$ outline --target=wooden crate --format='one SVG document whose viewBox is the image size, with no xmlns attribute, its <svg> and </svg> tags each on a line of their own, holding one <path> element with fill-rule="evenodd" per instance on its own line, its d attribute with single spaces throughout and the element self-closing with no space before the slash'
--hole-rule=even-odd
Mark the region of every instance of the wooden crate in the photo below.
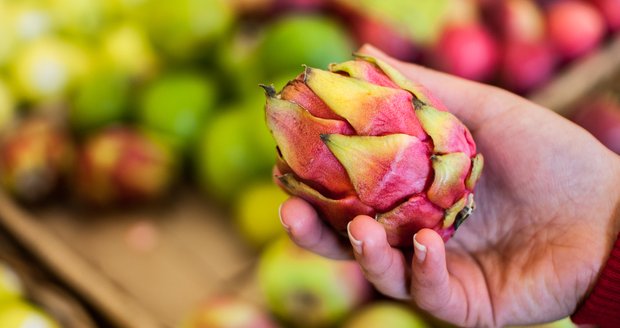
<svg viewBox="0 0 620 328">
<path fill-rule="evenodd" d="M 226 221 L 225 217 L 196 192 L 183 191 L 167 202 L 154 207 L 129 209 L 116 212 L 100 213 L 69 208 L 61 204 L 26 210 L 15 203 L 5 193 L 0 193 L 0 222 L 47 265 L 63 280 L 109 318 L 111 322 L 121 327 L 173 327 L 179 323 L 187 312 L 201 300 L 213 294 L 237 292 L 237 278 L 245 274 L 253 262 L 254 256 L 250 249 L 246 248 Z"/>
<path fill-rule="evenodd" d="M 178 193 L 173 199 L 153 207 L 129 209 L 117 212 L 97 213 L 68 208 L 62 204 L 27 210 L 0 192 L 0 224 L 16 238 L 63 281 L 116 326 L 141 328 L 174 327 L 197 302 L 213 294 L 232 292 L 256 302 L 262 301 L 252 277 L 255 254 L 243 245 L 224 215 L 197 193 L 187 190 Z M 620 36 L 602 50 L 574 65 L 547 87 L 532 96 L 532 100 L 565 115 L 569 115 L 571 106 L 594 89 L 606 83 L 620 68 Z"/>
</svg>

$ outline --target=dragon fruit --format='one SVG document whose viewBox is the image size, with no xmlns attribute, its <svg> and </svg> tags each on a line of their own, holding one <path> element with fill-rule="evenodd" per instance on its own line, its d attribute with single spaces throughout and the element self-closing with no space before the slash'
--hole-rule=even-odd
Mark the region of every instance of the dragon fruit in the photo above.
<svg viewBox="0 0 620 328">
<path fill-rule="evenodd" d="M 372 57 L 358 55 L 355 60 L 329 65 L 329 71 L 309 67 L 277 93 L 273 86 L 263 86 L 266 92 L 266 122 L 277 144 L 276 182 L 288 193 L 306 200 L 315 207 L 321 217 L 339 232 L 345 233 L 348 222 L 358 215 L 371 215 L 385 227 L 389 244 L 408 248 L 412 243 L 412 235 L 422 228 L 435 229 L 446 242 L 474 209 L 474 187 L 482 171 L 484 157 L 476 152 L 476 146 L 468 129 L 421 85 L 404 77 L 400 72 L 383 61 Z"/>
</svg>

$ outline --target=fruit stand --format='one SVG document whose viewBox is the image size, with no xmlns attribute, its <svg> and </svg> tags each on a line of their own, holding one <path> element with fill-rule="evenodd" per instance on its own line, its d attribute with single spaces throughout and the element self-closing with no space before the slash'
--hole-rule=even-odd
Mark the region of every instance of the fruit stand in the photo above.
<svg viewBox="0 0 620 328">
<path fill-rule="evenodd" d="M 300 62 L 318 66 L 347 59 L 350 52 L 364 42 L 372 42 L 395 56 L 470 78 L 512 89 L 570 119 L 585 100 L 620 90 L 620 33 L 603 31 L 590 50 L 555 61 L 548 74 L 531 84 L 505 79 L 499 55 L 510 38 L 502 32 L 490 41 L 478 21 L 491 25 L 488 11 L 505 10 L 511 16 L 513 7 L 499 9 L 476 1 L 444 0 L 444 6 L 415 7 L 431 14 L 424 22 L 434 30 L 412 26 L 402 29 L 402 17 L 372 1 L 334 1 L 284 1 L 209 0 L 208 10 L 184 0 L 181 5 L 195 10 L 193 16 L 175 9 L 166 0 L 97 2 L 91 7 L 88 0 L 48 0 L 17 5 L 0 0 L 0 25 L 44 13 L 54 25 L 16 42 L 12 54 L 0 39 L 0 124 L 3 140 L 41 138 L 55 142 L 34 150 L 5 141 L 0 151 L 12 160 L 43 149 L 44 167 L 52 172 L 23 187 L 13 163 L 30 163 L 0 159 L 3 187 L 0 191 L 0 248 L 15 250 L 4 260 L 15 268 L 26 267 L 36 275 L 19 273 L 30 286 L 27 298 L 66 327 L 194 327 L 188 318 L 221 305 L 217 300 L 234 298 L 252 305 L 287 327 L 301 324 L 288 311 L 273 305 L 274 279 L 269 280 L 265 262 L 280 263 L 306 257 L 277 241 L 283 235 L 277 217 L 277 206 L 286 196 L 271 183 L 274 144 L 263 122 L 264 97 L 256 84 L 266 80 L 279 88 L 296 76 Z M 339 302 L 328 314 L 313 312 L 314 295 L 306 296 L 295 315 L 317 327 L 338 325 L 358 311 L 360 305 L 386 300 L 355 279 L 362 275 L 355 267 L 345 283 L 356 291 L 333 296 Z M 428 61 L 438 44 L 457 48 L 453 40 L 463 33 L 472 35 L 471 23 L 491 54 L 478 71 L 462 71 L 449 55 L 440 62 Z M 48 76 L 37 66 L 48 59 L 68 76 L 66 81 L 51 79 L 49 87 L 31 76 Z M 310 258 L 297 264 L 331 271 L 334 263 Z M 415 314 L 407 324 L 433 325 L 437 323 L 423 314 Z M 10 119 L 3 123 L 3 89 L 9 89 Z M 533 31 L 527 41 L 540 42 L 547 32 Z M 330 276 L 314 284 L 328 286 L 341 283 Z M 380 44 L 386 32 L 398 45 Z M 48 155 L 68 144 L 63 156 Z M 74 8 L 75 15 L 65 15 L 58 8 Z M 43 117 L 43 129 L 28 120 Z M 196 21 L 209 21 L 213 26 L 193 26 Z M 17 134 L 30 129 L 50 134 Z M 291 53 L 282 51 L 283 44 L 289 45 Z M 301 36 L 307 37 L 299 44 L 292 43 Z M 327 291 L 319 291 L 318 302 Z"/>
</svg>

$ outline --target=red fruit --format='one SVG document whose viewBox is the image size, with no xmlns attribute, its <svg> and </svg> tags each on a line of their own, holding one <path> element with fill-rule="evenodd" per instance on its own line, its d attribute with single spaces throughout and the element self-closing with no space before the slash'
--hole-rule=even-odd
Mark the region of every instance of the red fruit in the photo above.
<svg viewBox="0 0 620 328">
<path fill-rule="evenodd" d="M 594 4 L 598 7 L 605 19 L 609 28 L 613 31 L 620 31 L 620 0 L 593 0 Z"/>
<path fill-rule="evenodd" d="M 359 59 L 330 65 L 328 71 L 308 67 L 302 76 L 290 83 L 279 93 L 272 87 L 267 87 L 266 122 L 277 144 L 278 154 L 276 177 L 279 185 L 290 194 L 307 200 L 333 228 L 345 234 L 348 221 L 361 214 L 372 216 L 386 228 L 388 242 L 395 246 L 411 246 L 413 234 L 423 228 L 435 229 L 446 241 L 474 208 L 473 190 L 483 168 L 483 156 L 476 153 L 476 146 L 468 129 L 423 87 L 404 76 L 392 66 L 375 58 L 359 55 Z"/>
<path fill-rule="evenodd" d="M 532 90 L 540 86 L 549 80 L 552 76 L 557 60 L 556 56 L 551 47 L 545 43 L 541 42 L 536 43 L 515 41 L 507 44 L 504 49 L 504 55 L 501 70 L 501 75 L 502 83 L 508 88 L 516 92 L 524 93 Z"/>
<path fill-rule="evenodd" d="M 105 130 L 89 138 L 82 147 L 79 154 L 76 181 L 77 196 L 89 203 L 102 206 L 118 203 L 146 201 L 159 197 L 166 191 L 171 184 L 175 165 L 172 152 L 161 144 L 138 132 L 128 128 L 114 127 Z"/>
<path fill-rule="evenodd" d="M 610 97 L 603 97 L 599 97 L 581 106 L 576 112 L 572 120 L 587 130 L 606 146 L 613 151 L 620 154 L 620 103 L 616 100 Z"/>
<path fill-rule="evenodd" d="M 351 21 L 351 26 L 354 35 L 360 44 L 368 43 L 373 45 L 382 50 L 391 56 L 403 60 L 411 60 L 416 57 L 417 53 L 416 47 L 410 38 L 399 32 L 394 28 L 382 22 L 366 17 L 361 17 Z"/>
<path fill-rule="evenodd" d="M 493 16 L 496 20 L 496 24 L 500 29 L 503 39 L 511 42 L 514 40 L 534 42 L 539 41 L 545 36 L 545 23 L 544 16 L 541 9 L 535 1 L 531 0 L 507 0 L 494 3 L 492 8 Z"/>
<path fill-rule="evenodd" d="M 41 201 L 57 189 L 60 183 L 66 176 L 73 164 L 74 156 L 74 148 L 69 138 L 63 129 L 52 121 L 40 118 L 31 118 L 22 122 L 6 135 L 0 145 L 0 180 L 5 188 L 21 200 L 29 202 Z"/>
<path fill-rule="evenodd" d="M 487 80 L 492 77 L 497 65 L 498 57 L 498 48 L 494 39 L 486 28 L 479 24 L 469 24 L 465 25 L 454 25 L 447 28 L 443 33 L 439 41 L 434 50 L 433 59 L 435 65 L 439 68 L 449 73 L 473 80 L 482 81 Z"/>
<path fill-rule="evenodd" d="M 553 3 L 549 6 L 547 16 L 550 41 L 562 55 L 567 58 L 574 58 L 585 54 L 596 48 L 604 36 L 605 30 L 604 21 L 602 16 L 592 4 L 581 1 L 573 0 L 564 0 Z"/>
</svg>

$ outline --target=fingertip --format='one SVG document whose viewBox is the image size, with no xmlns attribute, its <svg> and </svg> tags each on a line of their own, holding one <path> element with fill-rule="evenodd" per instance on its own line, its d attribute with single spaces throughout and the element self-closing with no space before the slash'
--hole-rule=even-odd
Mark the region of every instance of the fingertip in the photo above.
<svg viewBox="0 0 620 328">
<path fill-rule="evenodd" d="M 387 243 L 387 239 L 382 225 L 372 218 L 365 215 L 359 215 L 350 222 L 348 226 L 349 234 L 350 238 L 364 243 L 365 247 L 375 247 L 378 245 L 382 245 Z"/>
<path fill-rule="evenodd" d="M 426 228 L 419 230 L 415 235 L 415 241 L 427 247 L 434 248 L 440 247 L 444 247 L 444 243 L 442 237 L 434 230 Z"/>
<path fill-rule="evenodd" d="M 298 197 L 292 197 L 282 203 L 279 209 L 280 221 L 284 228 L 290 233 L 294 235 L 302 233 L 305 231 L 307 226 L 314 220 L 318 219 L 316 212 L 309 203 Z"/>
</svg>

